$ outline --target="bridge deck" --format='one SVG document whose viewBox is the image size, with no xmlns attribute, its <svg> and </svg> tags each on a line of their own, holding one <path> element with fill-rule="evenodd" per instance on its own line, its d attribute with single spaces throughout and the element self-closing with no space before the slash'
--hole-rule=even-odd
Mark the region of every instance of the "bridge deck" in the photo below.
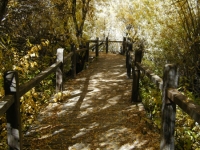
<svg viewBox="0 0 200 150">
<path fill-rule="evenodd" d="M 40 112 L 38 118 L 24 136 L 24 149 L 31 149 L 29 150 L 37 149 L 41 150 L 48 149 L 55 150 L 59 149 L 82 150 L 98 150 L 102 149 L 109 150 L 113 149 L 114 150 L 122 149 L 127 150 L 135 149 L 139 150 L 150 149 L 159 149 L 159 134 L 153 130 L 152 126 L 145 119 L 146 115 L 142 103 L 134 104 L 130 104 L 131 90 L 131 86 L 132 80 L 126 78 L 125 58 L 124 56 L 112 54 L 100 54 L 100 56 L 90 64 L 89 68 L 78 74 L 76 79 L 70 80 L 65 83 L 64 88 L 65 97 L 63 101 L 57 102 L 53 101 L 49 103 L 49 105 Z"/>
</svg>

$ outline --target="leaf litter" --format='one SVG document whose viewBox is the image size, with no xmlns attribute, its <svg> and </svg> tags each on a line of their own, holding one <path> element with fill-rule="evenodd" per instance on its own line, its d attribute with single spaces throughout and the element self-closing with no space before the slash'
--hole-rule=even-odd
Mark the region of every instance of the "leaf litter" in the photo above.
<svg viewBox="0 0 200 150">
<path fill-rule="evenodd" d="M 26 150 L 39 149 L 51 149 L 55 150 L 59 149 L 80 150 L 133 150 L 155 150 L 159 149 L 160 136 L 159 131 L 154 127 L 152 122 L 148 120 L 142 103 L 137 103 L 133 104 L 130 102 L 131 92 L 131 80 L 127 78 L 125 74 L 126 70 L 125 65 L 120 65 L 125 62 L 124 56 L 109 54 L 101 54 L 98 59 L 91 64 L 87 70 L 85 70 L 78 74 L 76 79 L 69 80 L 65 83 L 64 88 L 67 92 L 63 99 L 59 101 L 53 101 L 42 111 L 27 133 L 24 137 L 24 146 Z M 112 70 L 113 66 L 121 66 Z M 89 82 L 89 80 L 98 80 L 95 82 Z M 82 92 L 73 92 L 78 89 Z M 102 79 L 106 80 L 110 82 L 104 82 Z M 122 79 L 125 82 L 121 82 Z"/>
</svg>

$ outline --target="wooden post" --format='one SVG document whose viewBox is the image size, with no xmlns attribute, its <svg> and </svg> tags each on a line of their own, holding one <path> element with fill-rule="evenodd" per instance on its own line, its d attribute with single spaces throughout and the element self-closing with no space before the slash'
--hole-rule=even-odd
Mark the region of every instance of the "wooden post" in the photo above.
<svg viewBox="0 0 200 150">
<path fill-rule="evenodd" d="M 177 67 L 176 65 L 168 64 L 166 65 L 165 66 L 163 76 L 163 80 L 162 99 L 162 127 L 161 138 L 160 149 L 163 150 L 174 150 L 175 148 L 174 146 L 175 142 L 174 138 L 175 124 L 176 108 L 176 104 L 167 98 L 167 90 L 170 88 L 177 88 L 178 82 L 178 74 Z"/>
<path fill-rule="evenodd" d="M 108 37 L 106 37 L 106 53 L 108 53 Z"/>
<path fill-rule="evenodd" d="M 122 54 L 124 55 L 126 51 L 126 39 L 127 38 L 123 37 L 123 47 Z"/>
<path fill-rule="evenodd" d="M 125 48 L 126 52 L 125 50 L 126 60 L 126 68 L 128 68 L 129 58 L 129 53 L 130 55 L 129 49 L 126 48 L 128 47 Z M 128 43 L 126 43 L 126 45 L 127 47 Z"/>
<path fill-rule="evenodd" d="M 136 66 L 137 61 L 139 63 L 141 63 L 142 57 L 142 50 L 139 49 L 135 51 L 135 57 L 133 69 L 134 69 L 133 72 L 133 77 L 132 90 L 132 94 L 131 101 L 134 102 L 139 102 L 139 83 L 140 75 L 140 71 Z"/>
<path fill-rule="evenodd" d="M 99 38 L 97 36 L 96 43 L 96 57 L 100 56 L 99 55 Z"/>
<path fill-rule="evenodd" d="M 20 98 L 18 93 L 19 89 L 19 84 L 18 73 L 15 71 L 9 71 L 4 74 L 4 83 L 5 95 L 14 95 L 14 102 L 11 106 L 7 111 L 6 113 L 7 125 L 7 135 L 8 145 L 10 150 L 22 150 L 22 141 L 23 139 L 21 127 L 21 123 L 20 106 Z"/>
<path fill-rule="evenodd" d="M 56 92 L 62 92 L 63 88 L 63 64 L 58 68 L 57 67 L 56 74 Z M 62 48 L 58 48 L 57 51 L 57 62 L 61 61 L 63 63 L 64 57 L 64 49 Z"/>
<path fill-rule="evenodd" d="M 89 61 L 89 43 L 90 45 L 89 40 L 86 44 L 86 49 L 87 47 L 86 54 L 86 63 L 90 62 Z"/>
<path fill-rule="evenodd" d="M 127 77 L 130 78 L 131 76 L 131 72 L 132 64 L 131 60 L 132 62 L 130 55 L 130 51 L 132 51 L 132 43 L 129 43 L 128 45 L 128 49 L 126 53 L 126 61 L 127 73 Z"/>
<path fill-rule="evenodd" d="M 76 78 L 76 50 L 75 45 L 71 45 L 71 51 L 73 52 L 72 61 L 72 78 Z"/>
</svg>

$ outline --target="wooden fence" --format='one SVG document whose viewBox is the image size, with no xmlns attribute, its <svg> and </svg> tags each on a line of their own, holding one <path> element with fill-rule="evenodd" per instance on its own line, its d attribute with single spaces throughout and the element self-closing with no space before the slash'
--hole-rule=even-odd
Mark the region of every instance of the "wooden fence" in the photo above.
<svg viewBox="0 0 200 150">
<path fill-rule="evenodd" d="M 139 98 L 139 84 L 140 74 L 141 72 L 147 76 L 162 92 L 162 127 L 161 138 L 160 149 L 163 150 L 163 149 L 172 150 L 176 148 L 174 146 L 175 142 L 174 135 L 175 127 L 176 109 L 176 105 L 177 105 L 192 118 L 194 119 L 194 121 L 199 123 L 200 125 L 200 105 L 195 104 L 195 103 L 182 94 L 176 89 L 178 85 L 178 75 L 177 66 L 173 64 L 168 64 L 164 65 L 163 78 L 161 78 L 148 69 L 148 68 L 141 64 L 142 59 L 143 51 L 142 49 L 137 49 L 134 53 L 134 57 L 131 57 L 130 53 L 132 50 L 132 43 L 130 43 L 126 42 L 125 46 L 126 56 L 127 76 L 131 77 L 130 76 L 132 68 L 133 83 L 132 81 L 132 96 L 131 98 L 132 102 L 136 102 L 140 101 Z"/>
<path fill-rule="evenodd" d="M 60 47 L 57 51 L 57 59 L 56 63 L 55 63 L 43 71 L 33 79 L 22 85 L 19 85 L 18 74 L 16 71 L 9 71 L 4 74 L 4 85 L 5 95 L 1 101 L 0 102 L 0 116 L 4 115 L 6 112 L 7 126 L 7 138 L 9 149 L 18 149 L 16 150 L 22 149 L 22 145 L 23 139 L 21 125 L 20 104 L 20 97 L 24 95 L 27 92 L 34 87 L 51 74 L 56 72 L 56 92 L 62 91 L 63 87 L 63 67 L 69 58 L 70 59 L 72 60 L 72 75 L 75 79 L 76 75 L 76 55 L 81 52 L 86 52 L 85 55 L 86 53 L 85 61 L 88 62 L 89 60 L 89 50 L 93 48 L 95 48 L 96 52 L 96 58 L 98 55 L 99 46 L 102 45 L 102 41 L 99 45 L 99 39 L 97 38 L 97 39 L 92 41 L 88 41 L 85 47 L 81 49 L 76 49 L 74 45 L 71 46 L 71 52 L 65 56 L 64 55 L 64 49 Z M 90 45 L 91 42 L 94 42 L 95 44 Z"/>
<path fill-rule="evenodd" d="M 0 116 L 6 113 L 8 136 L 8 144 L 10 149 L 22 149 L 22 143 L 23 141 L 21 129 L 20 106 L 20 97 L 24 95 L 29 90 L 34 87 L 51 74 L 56 72 L 56 92 L 62 91 L 63 79 L 63 67 L 69 58 L 72 60 L 72 75 L 75 79 L 76 75 L 76 54 L 85 51 L 86 53 L 85 61 L 88 62 L 89 56 L 89 49 L 95 49 L 95 54 L 97 58 L 99 54 L 99 46 L 105 43 L 106 47 L 106 53 L 108 53 L 109 46 L 109 42 L 117 42 L 122 43 L 122 54 L 126 54 L 126 58 L 127 76 L 130 77 L 131 75 L 131 68 L 132 70 L 133 81 L 132 84 L 132 89 L 131 102 L 139 102 L 139 84 L 140 76 L 141 72 L 147 76 L 162 92 L 162 129 L 161 138 L 160 149 L 167 149 L 174 150 L 174 134 L 175 128 L 176 106 L 177 105 L 197 122 L 200 123 L 200 106 L 195 104 L 193 101 L 188 100 L 188 98 L 182 94 L 176 89 L 178 84 L 178 73 L 176 65 L 170 64 L 165 65 L 163 73 L 163 78 L 161 78 L 148 69 L 148 68 L 141 64 L 143 52 L 141 48 L 134 51 L 134 58 L 129 54 L 133 50 L 132 43 L 127 42 L 125 37 L 122 41 L 109 41 L 107 37 L 105 41 L 100 41 L 98 37 L 96 40 L 92 40 L 88 41 L 85 47 L 77 50 L 73 44 L 71 47 L 71 52 L 64 57 L 63 53 L 65 49 L 61 48 L 57 50 L 57 62 L 52 65 L 35 77 L 35 78 L 24 84 L 19 86 L 18 76 L 17 72 L 13 71 L 6 72 L 4 76 L 4 82 L 5 96 L 0 102 Z M 90 46 L 90 43 L 96 43 L 94 44 Z"/>
</svg>

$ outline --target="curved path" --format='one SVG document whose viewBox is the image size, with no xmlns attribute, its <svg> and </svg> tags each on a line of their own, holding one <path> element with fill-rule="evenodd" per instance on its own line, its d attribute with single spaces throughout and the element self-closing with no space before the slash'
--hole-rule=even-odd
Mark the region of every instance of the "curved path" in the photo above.
<svg viewBox="0 0 200 150">
<path fill-rule="evenodd" d="M 142 103 L 132 104 L 130 103 L 131 91 L 131 86 L 132 80 L 126 78 L 125 58 L 124 56 L 112 54 L 100 54 L 100 56 L 91 63 L 88 68 L 77 75 L 76 79 L 68 80 L 64 86 L 64 99 L 58 102 L 55 100 L 50 102 L 48 106 L 41 111 L 37 121 L 32 125 L 30 129 L 24 136 L 24 145 L 25 149 L 52 150 L 64 149 L 75 150 L 142 150 L 146 149 L 150 150 L 159 149 L 159 134 L 153 130 L 151 124 L 147 121 L 145 112 Z"/>
</svg>

